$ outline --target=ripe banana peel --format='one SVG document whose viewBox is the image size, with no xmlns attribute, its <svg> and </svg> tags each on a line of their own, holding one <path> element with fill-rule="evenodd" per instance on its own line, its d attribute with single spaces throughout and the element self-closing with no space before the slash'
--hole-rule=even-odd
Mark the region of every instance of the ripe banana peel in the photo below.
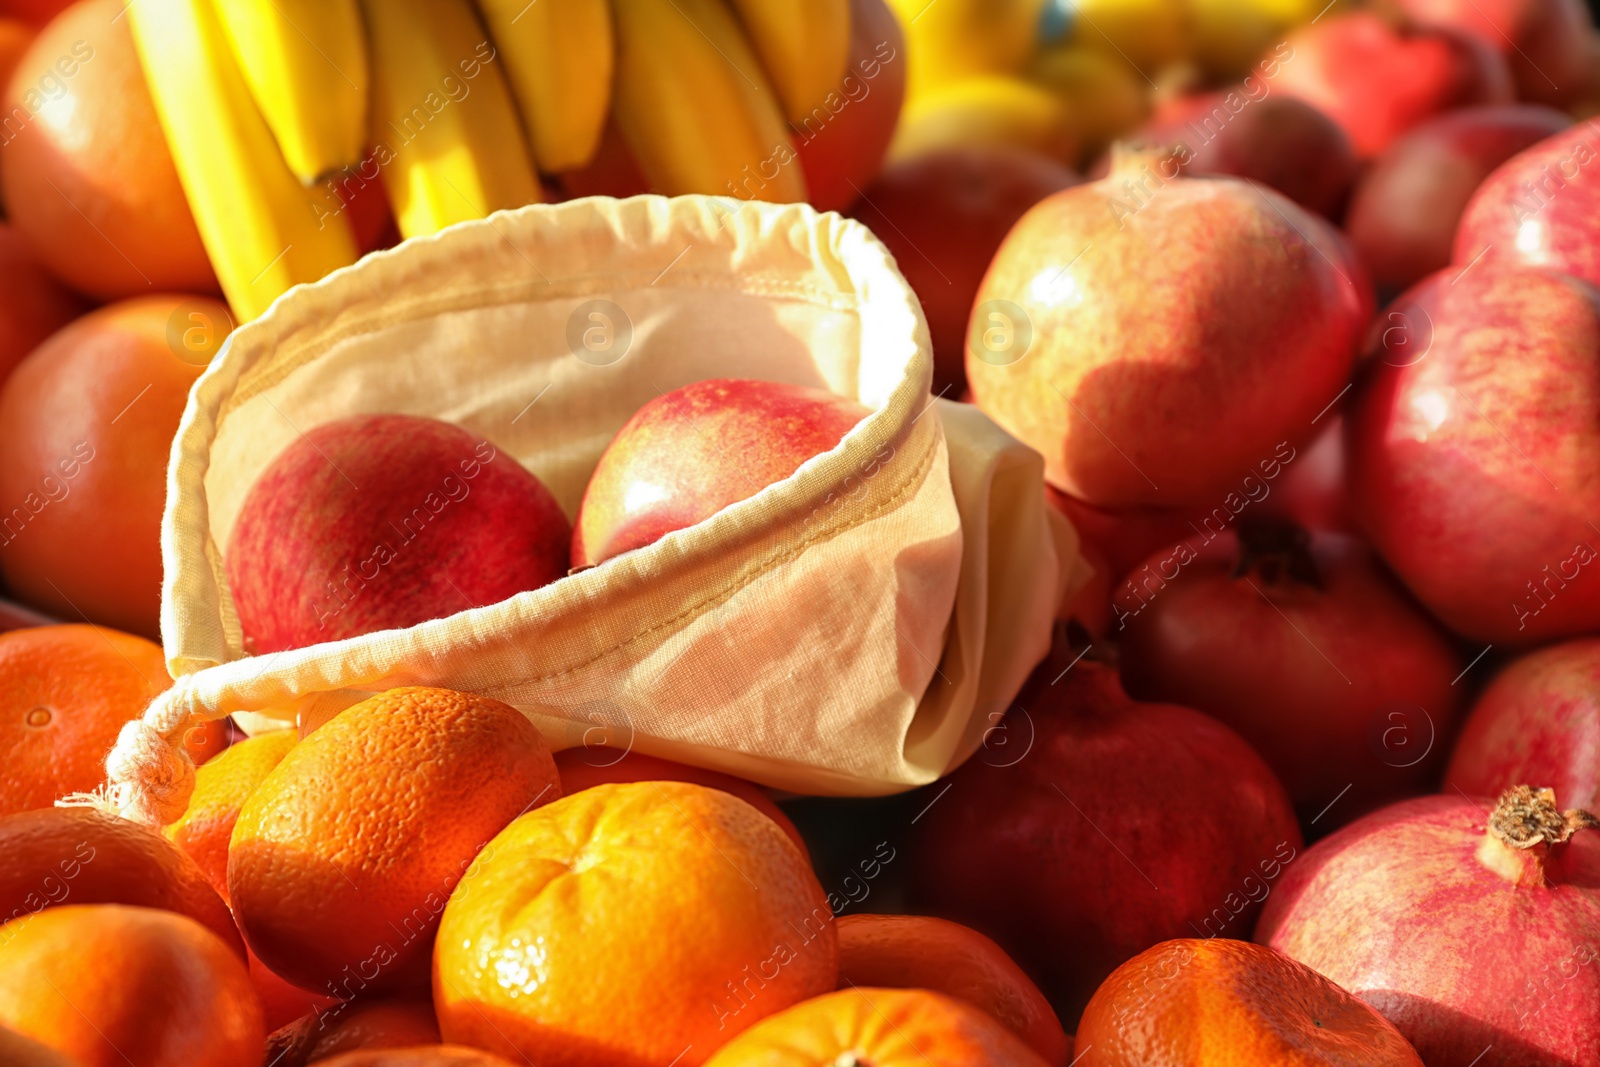
<svg viewBox="0 0 1600 1067">
<path fill-rule="evenodd" d="M 355 165 L 362 157 L 366 142 L 366 115 L 369 86 L 366 37 L 357 0 L 214 0 L 243 76 L 288 165 L 304 184 L 310 185 L 334 171 Z"/>
<path fill-rule="evenodd" d="M 505 77 L 501 56 L 467 0 L 363 0 L 372 52 L 371 140 L 401 233 L 406 237 L 432 233 L 452 223 L 484 217 L 493 211 L 540 201 L 541 191 Z"/>
<path fill-rule="evenodd" d="M 313 281 L 356 259 L 356 245 L 344 215 L 330 214 L 316 193 L 305 188 L 289 168 L 238 67 L 212 0 L 139 0 L 127 8 L 134 39 L 162 128 L 207 252 L 235 316 L 242 321 L 258 316 L 283 292 L 297 283 Z"/>
<path fill-rule="evenodd" d="M 610 0 L 478 0 L 478 6 L 501 57 L 539 169 L 549 174 L 576 169 L 588 165 L 596 154 L 610 109 L 615 47 Z"/>
<path fill-rule="evenodd" d="M 839 92 L 846 70 L 850 45 L 850 0 L 731 0 L 774 85 L 788 119 L 796 124 L 808 117 L 830 92 Z"/>
<path fill-rule="evenodd" d="M 779 202 L 805 200 L 806 184 L 777 98 L 764 68 L 736 18 L 721 0 L 613 0 L 617 40 L 614 117 L 642 172 L 655 190 L 668 195 L 703 193 Z"/>
</svg>

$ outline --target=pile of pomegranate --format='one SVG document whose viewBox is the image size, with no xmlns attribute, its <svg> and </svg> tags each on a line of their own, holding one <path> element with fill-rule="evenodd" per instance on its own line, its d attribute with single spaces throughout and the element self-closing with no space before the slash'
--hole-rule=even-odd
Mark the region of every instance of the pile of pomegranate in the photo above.
<svg viewBox="0 0 1600 1067">
<path fill-rule="evenodd" d="M 1175 939 L 1252 941 L 1318 973 L 1384 1015 L 1429 1067 L 1600 1064 L 1600 777 L 1600 119 L 1579 121 L 1532 87 L 1531 55 L 1557 62 L 1561 32 L 1546 25 L 1505 55 L 1458 30 L 1397 30 L 1363 12 L 1304 28 L 1268 89 L 1171 100 L 1136 141 L 1116 146 L 1095 179 L 1044 196 L 1008 231 L 977 291 L 965 344 L 965 385 L 973 402 L 1044 457 L 1051 500 L 1073 524 L 1093 573 L 1063 603 L 1056 647 L 966 766 L 924 793 L 911 838 L 913 902 L 992 935 L 1039 980 L 1071 1029 L 1109 974 L 1124 966 L 1154 968 Z M 1346 60 L 1371 55 L 1366 74 Z"/>
</svg>

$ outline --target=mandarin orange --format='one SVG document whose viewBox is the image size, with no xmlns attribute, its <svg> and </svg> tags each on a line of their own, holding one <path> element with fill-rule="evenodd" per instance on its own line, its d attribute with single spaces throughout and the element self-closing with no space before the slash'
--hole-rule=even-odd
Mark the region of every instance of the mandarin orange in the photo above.
<svg viewBox="0 0 1600 1067">
<path fill-rule="evenodd" d="M 1119 966 L 1094 993 L 1078 1025 L 1079 1067 L 1423 1067 L 1422 1061 L 1398 1030 L 1376 1010 L 1310 968 L 1271 949 L 1248 942 L 1217 938 L 1172 940 L 1154 946 Z"/>
<path fill-rule="evenodd" d="M 46 808 L 0 816 L 0 924 L 12 922 L 52 907 L 67 904 L 119 904 L 170 910 L 190 917 L 206 927 L 243 960 L 244 947 L 230 913 L 195 862 L 151 828 L 88 808 Z M 0 926 L 0 941 L 8 937 L 11 925 Z"/>
<path fill-rule="evenodd" d="M 660 758 L 629 750 L 590 746 L 582 746 L 562 750 L 554 755 L 565 796 L 599 784 L 618 782 L 659 781 L 678 781 L 695 783 L 722 790 L 739 797 L 774 821 L 809 859 L 809 850 L 799 830 L 778 805 L 758 785 L 741 778 Z"/>
<path fill-rule="evenodd" d="M 965 1001 L 991 1015 L 1021 1037 L 1052 1067 L 1062 1067 L 1070 1057 L 1072 1042 L 1043 994 L 1021 968 L 990 938 L 962 924 L 925 916 L 854 914 L 838 918 L 841 990 L 854 986 L 929 989 Z"/>
<path fill-rule="evenodd" d="M 272 970 L 302 987 L 348 1000 L 362 991 L 425 985 L 435 929 L 450 893 L 484 845 L 518 815 L 561 795 L 552 756 L 534 725 L 513 707 L 489 698 L 442 689 L 415 687 L 390 690 L 344 710 L 290 750 L 244 803 L 231 836 L 228 864 L 228 895 L 249 945 Z"/>
<path fill-rule="evenodd" d="M 723 1046 L 708 1062 L 706 1067 L 1042 1067 L 1045 1061 L 1006 1026 L 966 1002 L 926 990 L 856 987 L 814 998 L 768 1018 Z"/>
<path fill-rule="evenodd" d="M 213 292 L 218 288 L 147 88 L 121 0 L 80 0 L 42 30 L 19 61 L 5 92 L 5 129 L 0 141 L 0 179 L 8 215 L 57 277 L 83 292 L 106 300 L 168 290 Z"/>
<path fill-rule="evenodd" d="M 0 1023 L 55 1049 L 85 1067 L 259 1067 L 264 1045 L 262 1013 L 240 958 L 212 933 L 189 917 L 164 910 L 109 904 L 56 907 L 9 923 L 10 936 L 0 940 Z"/>
<path fill-rule="evenodd" d="M 17 364 L 50 336 L 84 311 L 87 303 L 49 274 L 28 242 L 11 225 L 0 225 L 0 383 L 6 378 Z"/>
<path fill-rule="evenodd" d="M 825 894 L 803 855 L 778 826 L 747 803 L 723 791 L 689 783 L 645 782 L 597 785 L 521 817 L 489 843 L 452 895 L 441 923 L 434 970 L 434 1002 L 443 1037 L 550 1067 L 692 1067 L 705 1061 L 721 1043 L 767 1015 L 834 987 L 837 975 L 837 935 Z"/>
<path fill-rule="evenodd" d="M 60 617 L 97 622 L 152 637 L 158 636 L 162 570 L 160 530 L 171 446 L 191 387 L 232 326 L 226 306 L 210 298 L 163 295 L 130 300 L 100 308 L 62 328 L 17 366 L 0 392 L 0 574 L 19 599 Z"/>
<path fill-rule="evenodd" d="M 161 648 L 143 638 L 94 626 L 69 624 L 0 632 L 0 814 L 47 807 L 68 793 L 93 791 L 105 778 L 105 760 L 125 723 L 141 714 L 153 698 L 171 685 Z"/>
<path fill-rule="evenodd" d="M 247 739 L 225 750 L 213 760 L 197 769 L 194 789 L 184 815 L 164 829 L 166 836 L 196 861 L 224 900 L 228 901 L 227 876 L 228 847 L 234 827 L 244 803 L 298 741 L 295 730 L 278 730 Z"/>
</svg>

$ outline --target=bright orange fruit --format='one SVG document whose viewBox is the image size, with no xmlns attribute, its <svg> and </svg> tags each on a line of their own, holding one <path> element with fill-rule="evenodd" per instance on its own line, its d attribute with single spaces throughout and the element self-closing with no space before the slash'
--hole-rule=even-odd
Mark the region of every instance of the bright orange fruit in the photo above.
<svg viewBox="0 0 1600 1067">
<path fill-rule="evenodd" d="M 855 986 L 930 989 L 962 1000 L 988 1013 L 1024 1039 L 1051 1067 L 1062 1067 L 1070 1057 L 1072 1043 L 1045 997 L 1018 965 L 993 940 L 966 926 L 941 919 L 919 916 L 856 914 L 839 917 L 840 989 Z"/>
<path fill-rule="evenodd" d="M 105 780 L 105 760 L 125 722 L 142 714 L 153 698 L 171 685 L 161 649 L 150 641 L 117 631 L 85 625 L 61 625 L 0 632 L 0 814 L 48 807 L 68 793 L 92 791 Z"/>
<path fill-rule="evenodd" d="M 281 730 L 262 734 L 235 744 L 196 770 L 195 787 L 185 813 L 163 831 L 167 837 L 196 861 L 224 900 L 228 900 L 227 879 L 228 847 L 240 810 L 261 783 L 298 741 L 295 730 Z"/>
<path fill-rule="evenodd" d="M 817 997 L 768 1018 L 726 1044 L 710 1060 L 706 1067 L 1043 1067 L 1045 1061 L 1007 1027 L 967 1003 L 926 990 L 859 987 Z"/>
<path fill-rule="evenodd" d="M 1248 942 L 1217 938 L 1172 940 L 1154 946 L 1118 967 L 1093 994 L 1078 1027 L 1079 1067 L 1423 1067 L 1422 1061 L 1402 1035 L 1376 1010 L 1311 969 L 1271 949 Z"/>
<path fill-rule="evenodd" d="M 728 1038 L 774 1012 L 834 987 L 837 975 L 837 936 L 825 894 L 800 851 L 775 823 L 732 794 L 686 782 L 600 784 L 520 817 L 487 845 L 445 908 L 435 955 L 434 1002 L 443 1037 L 549 1067 L 624 1067 L 701 1064 Z"/>
<path fill-rule="evenodd" d="M 61 906 L 13 921 L 0 941 L 0 1023 L 55 1049 L 85 1067 L 260 1067 L 264 1040 L 261 1012 L 241 959 L 207 929 L 185 916 L 157 909 L 102 904 Z"/>
<path fill-rule="evenodd" d="M 583 746 L 563 750 L 554 755 L 565 796 L 596 785 L 615 782 L 666 781 L 692 782 L 725 791 L 741 798 L 777 823 L 809 859 L 809 851 L 798 829 L 778 805 L 758 785 L 741 778 L 628 750 Z"/>
<path fill-rule="evenodd" d="M 243 960 L 244 946 L 228 910 L 196 863 L 150 827 L 86 808 L 46 808 L 0 816 L 0 923 L 14 920 L 63 904 L 120 904 L 169 910 L 188 916 L 207 928 Z M 4 940 L 10 927 L 0 927 L 0 940 Z"/>
<path fill-rule="evenodd" d="M 561 795 L 557 771 L 543 738 L 524 715 L 498 700 L 449 690 L 415 687 L 390 690 L 346 709 L 290 750 L 243 804 L 229 846 L 228 890 L 236 916 L 250 946 L 270 968 L 301 987 L 349 1000 L 364 990 L 425 986 L 435 930 L 452 890 L 484 845 L 517 816 Z"/>
</svg>

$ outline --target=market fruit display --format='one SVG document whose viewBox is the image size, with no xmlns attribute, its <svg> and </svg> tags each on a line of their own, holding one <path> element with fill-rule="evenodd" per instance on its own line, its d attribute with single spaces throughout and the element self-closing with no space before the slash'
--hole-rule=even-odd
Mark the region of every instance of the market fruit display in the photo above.
<svg viewBox="0 0 1600 1067">
<path fill-rule="evenodd" d="M 1593 1025 L 1600 981 L 1590 963 L 1600 910 L 1595 888 L 1597 853 L 1586 835 L 1597 820 L 1582 809 L 1561 809 L 1553 792 L 1519 785 L 1494 800 L 1455 793 L 1406 801 L 1374 813 L 1314 846 L 1286 874 L 1265 907 L 1254 939 L 1313 968 L 1378 1009 L 1405 1035 L 1430 1067 L 1465 1067 L 1489 1045 L 1497 1046 L 1509 1063 L 1596 1063 Z"/>
<path fill-rule="evenodd" d="M 253 484 L 239 511 L 224 554 L 244 637 L 253 650 L 264 653 L 405 626 L 495 602 L 553 581 L 567 573 L 568 520 L 541 481 L 489 441 L 452 424 L 411 416 L 357 416 L 324 424 L 294 439 Z"/>
<path fill-rule="evenodd" d="M 1600 357 L 1600 31 L 1577 0 L 642 0 L 13 0 L 0 10 L 0 1067 L 1600 1067 L 1600 584 L 1595 398 Z M 954 607 L 928 611 L 935 567 L 833 519 L 894 461 L 896 436 L 836 485 L 823 475 L 903 413 L 928 477 L 873 481 L 868 532 L 905 522 L 900 484 L 941 508 Z M 861 612 L 899 644 L 861 647 L 826 633 L 809 595 L 852 590 L 866 567 L 892 592 Z M 613 301 L 633 332 L 615 364 L 581 359 L 572 334 L 592 300 Z M 857 777 L 884 719 L 914 711 L 886 752 L 899 777 Z M 702 314 L 698 296 L 771 314 L 770 334 Z M 433 264 L 449 269 L 402 300 L 383 288 Z M 873 702 L 850 691 L 871 662 L 893 677 Z M 471 333 L 489 316 L 531 324 L 490 344 Z M 501 360 L 528 394 L 465 376 Z M 1012 550 L 1036 526 L 1055 553 L 1034 563 Z M 386 345 L 434 359 L 390 375 Z M 338 363 L 371 332 L 365 372 Z"/>
<path fill-rule="evenodd" d="M 968 335 L 967 373 L 976 403 L 1010 432 L 1043 453 L 1049 482 L 1091 504 L 1113 508 L 1210 504 L 1281 452 L 1310 438 L 1315 417 L 1337 397 L 1348 378 L 1372 306 L 1364 271 L 1334 228 L 1269 189 L 1232 178 L 1181 178 L 1160 151 L 1142 150 L 1114 157 L 1108 177 L 1048 197 L 1023 216 L 997 253 L 979 291 Z"/>
</svg>

